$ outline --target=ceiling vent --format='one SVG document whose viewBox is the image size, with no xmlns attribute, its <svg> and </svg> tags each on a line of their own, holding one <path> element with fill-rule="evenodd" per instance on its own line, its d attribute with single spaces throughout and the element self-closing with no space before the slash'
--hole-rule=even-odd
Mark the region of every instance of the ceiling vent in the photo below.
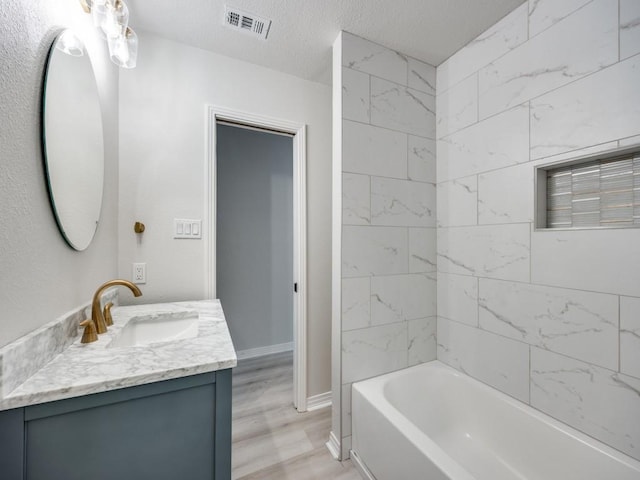
<svg viewBox="0 0 640 480">
<path fill-rule="evenodd" d="M 262 39 L 266 41 L 272 21 L 230 6 L 225 6 L 225 16 L 224 21 L 225 25 L 236 30 L 249 34 Z"/>
</svg>

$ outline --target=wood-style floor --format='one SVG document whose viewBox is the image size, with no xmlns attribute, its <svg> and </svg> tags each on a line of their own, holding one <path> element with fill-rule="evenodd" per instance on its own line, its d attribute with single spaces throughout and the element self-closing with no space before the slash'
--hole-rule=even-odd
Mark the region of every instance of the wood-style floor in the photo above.
<svg viewBox="0 0 640 480">
<path fill-rule="evenodd" d="M 233 372 L 233 416 L 232 479 L 237 480 L 361 480 L 360 476 L 349 461 L 341 463 L 332 458 L 325 445 L 328 439 L 331 425 L 331 408 L 326 408 L 301 414 L 296 411 L 292 404 L 293 372 L 292 353 L 279 354 L 239 361 Z"/>
</svg>

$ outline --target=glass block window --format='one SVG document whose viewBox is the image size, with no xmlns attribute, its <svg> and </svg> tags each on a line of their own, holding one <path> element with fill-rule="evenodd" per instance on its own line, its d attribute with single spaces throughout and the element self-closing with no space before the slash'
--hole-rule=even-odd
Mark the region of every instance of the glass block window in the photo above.
<svg viewBox="0 0 640 480">
<path fill-rule="evenodd" d="M 640 151 L 614 158 L 594 160 L 546 169 L 546 228 L 612 227 L 617 226 L 640 226 Z"/>
</svg>

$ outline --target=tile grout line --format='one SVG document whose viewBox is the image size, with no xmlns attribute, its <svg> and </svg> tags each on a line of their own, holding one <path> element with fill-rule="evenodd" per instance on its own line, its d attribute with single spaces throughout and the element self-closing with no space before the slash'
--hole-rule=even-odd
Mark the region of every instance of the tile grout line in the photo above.
<svg viewBox="0 0 640 480">
<path fill-rule="evenodd" d="M 640 52 L 639 52 L 624 59 L 599 68 L 578 78 L 535 96 L 522 101 L 521 103 L 507 107 L 500 111 L 484 118 L 480 121 L 462 128 L 443 136 L 438 137 L 436 140 L 443 140 L 462 131 L 466 130 L 480 123 L 497 116 L 514 109 L 521 107 L 526 103 L 540 98 L 546 95 L 581 81 L 592 76 L 612 68 L 624 62 L 626 62 L 636 57 L 640 57 Z"/>
<path fill-rule="evenodd" d="M 529 15 L 527 12 L 527 39 L 512 48 L 510 48 L 505 52 L 499 56 L 494 58 L 456 82 L 456 83 L 450 86 L 446 89 L 442 91 L 443 94 L 454 88 L 477 72 L 500 60 L 507 55 L 516 50 L 528 42 L 567 19 L 593 2 L 593 0 L 590 0 L 563 18 L 541 30 L 531 37 L 529 30 Z M 444 61 L 437 68 L 447 62 L 457 54 L 466 48 L 468 44 L 467 44 Z M 490 27 L 478 36 L 482 36 L 488 30 L 493 27 Z M 471 43 L 479 37 L 477 37 L 469 43 Z"/>
<path fill-rule="evenodd" d="M 476 316 L 477 316 L 476 320 L 476 324 L 477 328 L 480 328 L 480 277 L 477 277 L 477 281 L 476 284 L 477 288 L 476 309 Z"/>
<path fill-rule="evenodd" d="M 532 159 L 522 162 L 515 163 L 508 165 L 464 175 L 438 181 L 438 184 L 449 182 L 472 176 L 476 174 L 483 174 L 498 172 L 498 171 L 525 165 L 534 165 L 534 163 L 549 164 L 571 162 L 572 158 L 577 157 L 595 155 L 600 155 L 607 152 L 606 150 L 598 151 L 591 153 L 588 152 L 581 154 L 581 152 L 603 146 L 612 143 L 633 138 L 639 135 L 633 135 L 618 139 L 614 139 L 599 143 L 590 145 L 567 151 Z M 558 159 L 554 160 L 554 157 L 567 157 Z"/>
<path fill-rule="evenodd" d="M 617 30 L 618 50 L 618 64 L 621 60 L 621 0 L 618 0 L 617 4 L 618 12 L 618 26 Z"/>
<path fill-rule="evenodd" d="M 342 65 L 342 67 L 363 74 L 365 74 L 371 77 L 384 81 L 395 84 L 401 87 L 422 93 L 430 96 L 435 98 L 437 93 L 433 93 L 409 86 L 408 84 L 409 74 L 409 66 L 407 61 L 407 84 L 398 83 L 397 81 L 386 78 L 381 76 L 374 73 L 369 72 L 350 67 L 346 65 Z M 421 60 L 411 57 L 407 57 L 418 61 L 431 67 L 436 69 L 437 67 Z M 399 53 L 392 50 L 389 50 L 395 53 Z"/>
<path fill-rule="evenodd" d="M 565 353 L 561 353 L 556 350 L 552 350 L 539 345 L 535 345 L 527 342 L 510 337 L 504 335 L 481 327 L 475 327 L 467 323 L 461 322 L 457 320 L 444 317 L 437 317 L 444 319 L 457 325 L 478 331 L 498 337 L 509 342 L 525 345 L 530 348 L 537 348 L 545 352 L 547 352 L 578 362 L 597 368 L 605 370 L 614 374 L 621 373 L 632 378 L 640 378 L 626 373 L 619 372 L 608 367 L 603 366 L 590 361 L 573 357 Z"/>
<path fill-rule="evenodd" d="M 372 123 L 366 123 L 361 121 L 348 118 L 343 118 L 343 121 L 347 120 L 346 121 L 364 126 L 368 126 L 388 131 L 388 132 L 397 133 L 405 135 L 408 135 L 428 140 L 437 141 L 437 139 L 430 137 L 421 135 L 414 133 L 396 129 L 391 128 Z"/>
<path fill-rule="evenodd" d="M 618 372 L 621 372 L 621 318 L 621 297 L 622 296 L 618 295 Z"/>
<path fill-rule="evenodd" d="M 536 287 L 540 287 L 574 291 L 586 293 L 593 293 L 613 297 L 618 296 L 622 296 L 636 299 L 640 299 L 640 296 L 637 297 L 623 294 L 581 289 L 541 283 L 517 280 L 489 277 L 485 277 L 474 275 L 461 274 L 456 272 L 438 271 L 439 274 L 458 276 L 468 278 L 481 278 L 487 280 L 496 282 L 515 283 Z"/>
<path fill-rule="evenodd" d="M 528 374 L 529 372 L 528 379 L 528 404 L 531 405 L 531 394 L 532 372 L 532 366 L 531 357 L 532 351 L 531 344 L 528 349 L 528 354 L 529 352 L 528 359 L 529 364 L 528 367 Z"/>
</svg>

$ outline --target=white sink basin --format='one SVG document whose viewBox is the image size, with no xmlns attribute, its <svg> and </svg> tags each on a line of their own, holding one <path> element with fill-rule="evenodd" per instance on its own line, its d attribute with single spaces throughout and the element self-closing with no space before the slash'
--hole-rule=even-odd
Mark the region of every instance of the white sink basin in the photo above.
<svg viewBox="0 0 640 480">
<path fill-rule="evenodd" d="M 199 316 L 197 311 L 189 310 L 156 311 L 152 313 L 134 315 L 109 344 L 107 348 L 120 347 L 133 347 L 192 338 L 198 336 L 198 324 Z"/>
</svg>

